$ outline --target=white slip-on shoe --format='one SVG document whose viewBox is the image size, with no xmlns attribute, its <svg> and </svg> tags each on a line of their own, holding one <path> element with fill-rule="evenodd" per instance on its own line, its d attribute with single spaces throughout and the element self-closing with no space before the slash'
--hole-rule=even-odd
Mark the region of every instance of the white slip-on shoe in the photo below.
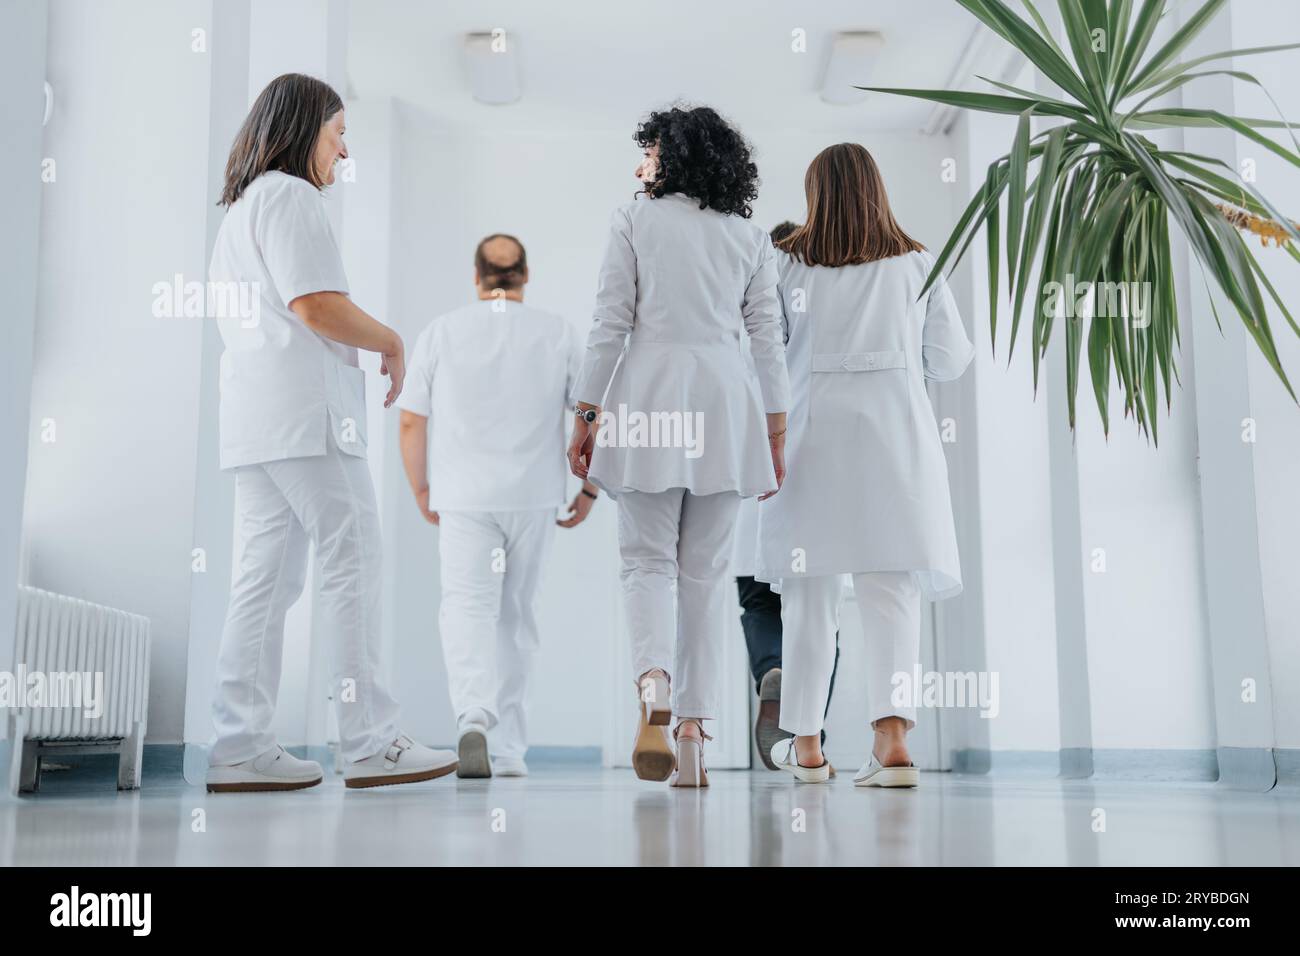
<svg viewBox="0 0 1300 956">
<path fill-rule="evenodd" d="M 914 788 L 919 786 L 919 771 L 912 762 L 904 766 L 883 767 L 872 753 L 869 761 L 861 767 L 854 778 L 854 786 L 861 787 L 901 788 Z"/>
<path fill-rule="evenodd" d="M 347 788 L 362 788 L 419 782 L 443 776 L 456 770 L 457 758 L 455 753 L 445 750 L 434 750 L 415 742 L 402 733 L 385 750 L 368 758 L 350 763 L 344 772 L 345 784 Z"/>
<path fill-rule="evenodd" d="M 458 761 L 457 776 L 461 778 L 489 778 L 494 774 L 488 750 L 487 726 L 474 722 L 461 723 L 458 745 Z"/>
<path fill-rule="evenodd" d="M 528 768 L 523 758 L 506 756 L 495 756 L 491 758 L 491 776 L 500 777 L 523 777 L 528 776 Z"/>
<path fill-rule="evenodd" d="M 251 792 L 296 790 L 311 787 L 321 783 L 323 776 L 321 765 L 314 761 L 298 759 L 277 745 L 254 758 L 234 765 L 218 765 L 209 767 L 206 777 L 207 792 Z"/>
<path fill-rule="evenodd" d="M 798 781 L 808 783 L 823 783 L 829 781 L 832 771 L 829 763 L 823 755 L 823 763 L 817 767 L 804 767 L 797 762 L 794 737 L 776 741 L 772 746 L 770 756 L 773 764 L 777 769 L 791 772 Z"/>
</svg>

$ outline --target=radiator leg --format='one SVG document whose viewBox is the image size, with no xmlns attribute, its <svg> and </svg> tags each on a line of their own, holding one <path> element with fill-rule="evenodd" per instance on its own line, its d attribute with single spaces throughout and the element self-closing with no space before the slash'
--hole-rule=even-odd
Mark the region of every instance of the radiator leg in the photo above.
<svg viewBox="0 0 1300 956">
<path fill-rule="evenodd" d="M 25 793 L 33 793 L 39 790 L 40 767 L 39 748 L 39 742 L 31 740 L 22 740 L 18 742 L 21 747 L 21 758 L 19 784 L 19 791 Z"/>
<path fill-rule="evenodd" d="M 132 725 L 131 733 L 120 742 L 118 779 L 117 790 L 126 790 L 139 789 L 141 785 L 143 750 L 145 730 L 143 722 L 137 722 Z"/>
</svg>

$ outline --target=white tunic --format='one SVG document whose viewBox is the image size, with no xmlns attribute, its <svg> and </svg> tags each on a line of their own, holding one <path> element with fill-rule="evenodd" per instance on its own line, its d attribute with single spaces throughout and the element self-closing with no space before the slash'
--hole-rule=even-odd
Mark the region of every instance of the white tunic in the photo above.
<svg viewBox="0 0 1300 956">
<path fill-rule="evenodd" d="M 607 417 L 593 455 L 590 479 L 613 497 L 626 490 L 654 492 L 683 487 L 700 496 L 732 490 L 747 498 L 776 488 L 764 414 L 788 411 L 789 385 L 784 359 L 775 254 L 767 233 L 747 219 L 714 211 L 681 194 L 639 200 L 616 209 L 600 277 L 594 319 L 574 398 L 602 406 Z M 756 375 L 748 372 L 742 357 L 741 327 L 749 332 Z"/>
<path fill-rule="evenodd" d="M 953 380 L 964 372 L 974 353 L 947 285 L 941 278 L 917 301 L 934 258 L 924 251 L 842 268 L 810 267 L 778 252 L 782 300 L 788 328 L 788 360 L 793 394 L 787 443 L 787 477 L 781 492 L 761 505 L 759 579 L 775 582 L 796 572 L 809 576 L 880 571 L 913 571 L 926 596 L 934 601 L 960 593 L 961 579 L 944 452 L 924 382 Z"/>
<path fill-rule="evenodd" d="M 277 460 L 326 454 L 328 429 L 343 452 L 364 458 L 366 441 L 365 379 L 354 348 L 326 339 L 306 326 L 288 307 L 299 296 L 322 291 L 349 293 L 341 258 L 319 191 L 305 180 L 275 170 L 260 174 L 228 210 L 218 232 L 208 275 L 213 288 L 230 288 L 235 302 L 252 301 L 253 310 L 219 309 L 218 324 L 225 346 L 220 369 L 220 464 L 223 469 Z"/>
<path fill-rule="evenodd" d="M 555 508 L 564 503 L 568 468 L 565 455 L 570 395 L 580 356 L 578 334 L 563 317 L 512 300 L 482 300 L 437 318 L 420 334 L 410 355 L 404 389 L 396 405 L 428 419 L 429 509 L 436 511 L 509 511 Z"/>
</svg>

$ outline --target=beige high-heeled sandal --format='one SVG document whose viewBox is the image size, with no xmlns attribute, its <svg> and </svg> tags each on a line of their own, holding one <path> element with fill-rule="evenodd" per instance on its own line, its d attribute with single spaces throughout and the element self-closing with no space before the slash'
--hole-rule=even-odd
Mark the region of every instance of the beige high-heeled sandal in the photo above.
<svg viewBox="0 0 1300 956">
<path fill-rule="evenodd" d="M 632 756 L 632 766 L 639 780 L 665 781 L 675 769 L 675 758 L 664 729 L 672 719 L 668 679 L 660 675 L 646 675 L 638 685 L 639 723 Z"/>
<path fill-rule="evenodd" d="M 677 746 L 677 768 L 673 774 L 669 785 L 673 787 L 686 788 L 702 788 L 710 786 L 703 758 L 703 742 L 714 739 L 705 732 L 701 721 L 694 718 L 686 718 L 679 723 L 672 733 Z M 695 723 L 700 731 L 701 739 L 678 737 L 681 726 L 688 721 Z"/>
</svg>

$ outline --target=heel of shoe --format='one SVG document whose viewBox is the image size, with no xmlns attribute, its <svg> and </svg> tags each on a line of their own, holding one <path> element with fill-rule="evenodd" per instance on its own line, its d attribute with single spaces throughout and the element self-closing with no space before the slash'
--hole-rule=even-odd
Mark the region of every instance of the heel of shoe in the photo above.
<svg viewBox="0 0 1300 956">
<path fill-rule="evenodd" d="M 646 704 L 641 704 L 637 733 L 632 754 L 632 765 L 637 777 L 642 780 L 661 781 L 667 780 L 674 770 L 675 763 L 672 749 L 661 726 L 653 724 L 650 719 L 650 710 Z"/>
<path fill-rule="evenodd" d="M 667 726 L 671 719 L 671 705 L 669 683 L 663 676 L 647 676 L 642 679 L 639 686 L 639 696 L 643 710 L 645 721 L 652 726 Z"/>
<path fill-rule="evenodd" d="M 703 762 L 703 741 L 690 738 L 685 738 L 678 741 L 677 770 L 670 783 L 671 786 L 681 788 L 702 788 L 708 786 L 707 774 Z"/>
</svg>

